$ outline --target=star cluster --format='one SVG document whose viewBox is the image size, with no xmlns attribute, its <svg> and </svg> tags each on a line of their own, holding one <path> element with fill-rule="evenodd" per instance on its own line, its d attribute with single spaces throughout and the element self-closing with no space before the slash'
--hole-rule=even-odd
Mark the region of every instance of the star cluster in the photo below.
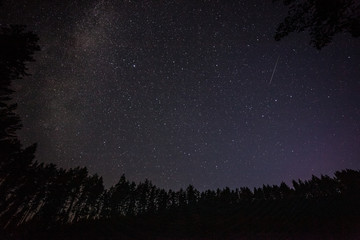
<svg viewBox="0 0 360 240">
<path fill-rule="evenodd" d="M 67 168 L 86 165 L 90 172 L 102 175 L 107 186 L 114 184 L 123 172 L 130 180 L 141 181 L 148 178 L 160 187 L 177 189 L 192 184 L 199 189 L 247 186 L 251 187 L 309 177 L 313 174 L 330 174 L 344 168 L 360 169 L 360 48 L 356 39 L 344 34 L 334 39 L 333 43 L 319 52 L 308 44 L 309 40 L 306 34 L 294 34 L 277 43 L 273 38 L 276 26 L 286 16 L 286 9 L 269 1 L 119 1 L 112 0 L 88 1 L 40 1 L 20 0 L 10 4 L 5 2 L 0 13 L 2 23 L 25 24 L 39 36 L 42 49 L 36 56 L 37 61 L 28 66 L 32 76 L 15 83 L 17 101 L 24 128 L 19 134 L 26 145 L 38 141 L 37 160 Z"/>
</svg>

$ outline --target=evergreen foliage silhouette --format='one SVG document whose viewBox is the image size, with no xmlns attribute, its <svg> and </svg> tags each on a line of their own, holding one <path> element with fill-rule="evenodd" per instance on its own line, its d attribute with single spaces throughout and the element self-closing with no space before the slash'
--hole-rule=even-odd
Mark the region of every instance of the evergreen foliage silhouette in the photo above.
<svg viewBox="0 0 360 240">
<path fill-rule="evenodd" d="M 284 5 L 288 6 L 289 8 L 288 16 L 278 25 L 275 36 L 275 40 L 280 40 L 292 32 L 302 32 L 308 29 L 311 39 L 310 44 L 318 49 L 321 49 L 330 43 L 335 35 L 341 32 L 348 32 L 354 37 L 360 37 L 360 3 L 356 0 L 306 0 L 302 1 L 296 0 L 273 0 L 273 2 L 282 1 Z"/>
<path fill-rule="evenodd" d="M 26 65 L 27 62 L 34 61 L 33 56 L 34 52 L 40 49 L 37 43 L 38 39 L 36 35 L 30 32 L 25 32 L 25 26 L 8 26 L 0 28 L 0 125 L 0 198 L 1 224 L 6 225 L 13 221 L 24 221 L 13 215 L 24 213 L 27 207 L 23 200 L 30 200 L 31 193 L 27 187 L 29 183 L 28 178 L 30 174 L 33 159 L 36 148 L 36 144 L 24 149 L 16 135 L 16 131 L 21 128 L 21 123 L 20 118 L 15 112 L 17 105 L 11 102 L 11 95 L 13 91 L 10 86 L 13 81 L 28 75 Z"/>
</svg>

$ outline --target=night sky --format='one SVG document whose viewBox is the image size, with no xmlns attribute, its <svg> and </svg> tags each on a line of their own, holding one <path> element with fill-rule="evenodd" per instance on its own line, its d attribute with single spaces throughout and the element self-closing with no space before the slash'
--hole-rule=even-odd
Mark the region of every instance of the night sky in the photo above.
<svg viewBox="0 0 360 240">
<path fill-rule="evenodd" d="M 277 184 L 295 179 L 307 179 L 312 175 L 329 174 L 345 168 L 360 169 L 360 41 L 347 34 L 336 35 L 331 44 L 319 51 L 309 45 L 310 38 L 307 33 L 293 33 L 278 43 L 273 38 L 277 26 L 287 14 L 287 8 L 270 0 L 216 1 L 185 1 L 55 0 L 5 0 L 0 10 L 0 23 L 24 24 L 39 36 L 41 49 L 35 56 L 36 62 L 28 65 L 31 76 L 13 83 L 17 92 L 15 98 L 24 127 L 18 134 L 25 146 L 37 141 L 36 161 L 54 164 L 64 168 L 86 166 L 90 172 L 103 176 L 106 187 L 114 185 L 123 173 L 131 180 L 138 182 L 147 178 L 160 187 L 176 189 L 192 184 L 200 190 L 222 187 L 256 187 L 265 184 Z"/>
</svg>

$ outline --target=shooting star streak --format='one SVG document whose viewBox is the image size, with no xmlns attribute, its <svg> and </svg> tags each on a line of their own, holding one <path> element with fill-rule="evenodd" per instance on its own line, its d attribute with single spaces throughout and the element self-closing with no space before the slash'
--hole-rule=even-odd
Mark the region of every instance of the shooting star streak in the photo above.
<svg viewBox="0 0 360 240">
<path fill-rule="evenodd" d="M 280 56 L 278 56 L 275 66 L 272 73 L 271 78 L 269 82 L 269 85 L 271 85 L 274 75 L 274 74 L 276 70 L 277 66 Z"/>
</svg>

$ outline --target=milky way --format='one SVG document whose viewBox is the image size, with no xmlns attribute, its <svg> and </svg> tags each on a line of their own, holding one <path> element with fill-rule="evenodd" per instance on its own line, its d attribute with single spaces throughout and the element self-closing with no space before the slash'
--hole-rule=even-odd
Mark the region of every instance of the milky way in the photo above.
<svg viewBox="0 0 360 240">
<path fill-rule="evenodd" d="M 200 189 L 223 187 L 259 186 L 263 184 L 274 184 L 299 178 L 308 178 L 312 175 L 329 174 L 344 168 L 360 169 L 360 41 L 344 33 L 336 37 L 330 45 L 319 51 L 309 46 L 309 38 L 306 33 L 292 35 L 277 43 L 273 38 L 276 27 L 286 15 L 286 9 L 279 4 L 261 0 L 249 1 L 50 1 L 18 0 L 4 3 L 0 13 L 0 23 L 25 24 L 40 37 L 41 52 L 36 55 L 36 62 L 28 65 L 32 76 L 15 82 L 16 98 L 24 127 L 19 134 L 24 144 L 38 143 L 36 158 L 39 162 L 54 163 L 63 168 L 86 166 L 91 173 L 97 173 L 103 177 L 107 186 L 114 184 L 123 172 L 130 180 L 141 181 L 148 178 L 161 187 L 177 189 L 191 184 Z"/>
</svg>

